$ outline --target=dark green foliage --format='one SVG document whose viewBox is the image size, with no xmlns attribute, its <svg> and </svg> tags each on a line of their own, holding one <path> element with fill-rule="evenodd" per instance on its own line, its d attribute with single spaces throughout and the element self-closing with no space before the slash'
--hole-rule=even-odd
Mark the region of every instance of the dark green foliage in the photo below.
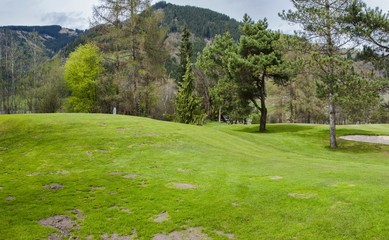
<svg viewBox="0 0 389 240">
<path fill-rule="evenodd" d="M 182 6 L 174 5 L 163 1 L 155 4 L 153 7 L 155 9 L 163 9 L 164 11 L 165 17 L 162 23 L 168 29 L 172 32 L 176 32 L 182 29 L 186 26 L 192 33 L 199 37 L 211 39 L 216 35 L 220 35 L 227 31 L 229 31 L 234 39 L 238 40 L 240 36 L 239 29 L 239 22 L 223 14 L 218 13 L 210 10 L 197 7 L 187 6 Z"/>
<path fill-rule="evenodd" d="M 187 58 L 186 72 L 183 77 L 183 81 L 179 83 L 179 87 L 175 101 L 176 110 L 175 117 L 176 121 L 187 124 L 191 124 L 202 125 L 205 119 L 206 115 L 203 111 L 201 107 L 201 99 L 195 95 L 194 90 L 194 77 L 189 58 Z"/>
<path fill-rule="evenodd" d="M 191 62 L 192 52 L 193 51 L 192 44 L 190 38 L 191 35 L 188 29 L 186 28 L 184 28 L 182 35 L 181 43 L 180 48 L 180 56 L 179 71 L 178 73 L 180 77 L 178 81 L 178 83 L 181 83 L 187 70 L 188 61 Z"/>
<path fill-rule="evenodd" d="M 229 65 L 230 72 L 234 75 L 240 94 L 242 98 L 252 102 L 255 107 L 261 112 L 260 127 L 260 131 L 266 131 L 267 114 L 266 99 L 267 95 L 266 88 L 266 82 L 271 79 L 278 84 L 282 84 L 290 78 L 284 66 L 282 59 L 282 53 L 276 49 L 275 45 L 280 39 L 280 33 L 268 30 L 268 24 L 266 20 L 255 23 L 251 18 L 245 15 L 244 20 L 244 24 L 241 28 L 242 34 L 239 45 L 237 54 L 234 54 Z"/>
</svg>

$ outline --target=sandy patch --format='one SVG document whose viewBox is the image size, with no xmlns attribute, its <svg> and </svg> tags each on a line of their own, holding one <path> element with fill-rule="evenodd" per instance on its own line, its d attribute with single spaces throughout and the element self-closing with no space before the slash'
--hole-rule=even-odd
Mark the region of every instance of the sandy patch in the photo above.
<svg viewBox="0 0 389 240">
<path fill-rule="evenodd" d="M 288 196 L 298 199 L 309 199 L 314 197 L 318 194 L 312 193 L 289 193 Z"/>
<path fill-rule="evenodd" d="M 161 213 L 155 217 L 153 221 L 159 223 L 164 222 L 169 220 L 169 216 L 168 212 L 163 212 Z"/>
<path fill-rule="evenodd" d="M 69 236 L 70 232 L 75 226 L 75 225 L 69 216 L 63 215 L 58 215 L 49 218 L 40 220 L 39 223 L 44 226 L 52 227 L 60 231 L 60 235 L 55 234 L 51 234 L 49 238 L 50 239 L 58 239 L 57 237 L 61 237 L 59 239 L 61 239 L 64 237 Z"/>
<path fill-rule="evenodd" d="M 158 234 L 154 235 L 153 240 L 206 240 L 211 239 L 207 234 L 203 233 L 201 228 L 189 228 L 189 229 L 181 231 L 174 231 L 167 235 L 163 234 Z"/>
<path fill-rule="evenodd" d="M 196 185 L 185 183 L 173 183 L 172 186 L 177 189 L 196 189 L 197 187 Z"/>
<path fill-rule="evenodd" d="M 351 135 L 347 136 L 341 136 L 340 138 L 345 140 L 363 142 L 372 143 L 389 145 L 389 136 L 378 136 L 360 135 Z"/>
</svg>

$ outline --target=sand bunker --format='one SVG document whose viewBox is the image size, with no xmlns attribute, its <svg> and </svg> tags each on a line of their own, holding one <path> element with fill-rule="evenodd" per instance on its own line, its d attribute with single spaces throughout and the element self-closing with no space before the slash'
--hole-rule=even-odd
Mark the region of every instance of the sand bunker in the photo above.
<svg viewBox="0 0 389 240">
<path fill-rule="evenodd" d="M 389 145 L 389 136 L 378 136 L 360 135 L 348 135 L 350 136 L 345 136 L 339 137 L 342 139 L 352 141 L 365 142 L 369 143 L 384 144 Z"/>
</svg>

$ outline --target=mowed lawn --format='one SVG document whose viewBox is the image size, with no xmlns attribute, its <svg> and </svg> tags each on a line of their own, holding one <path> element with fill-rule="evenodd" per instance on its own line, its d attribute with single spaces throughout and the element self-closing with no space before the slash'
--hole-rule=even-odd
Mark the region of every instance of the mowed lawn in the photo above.
<svg viewBox="0 0 389 240">
<path fill-rule="evenodd" d="M 83 114 L 46 114 L 0 116 L 0 239 L 46 239 L 50 238 L 79 239 L 174 239 L 174 233 L 186 240 L 194 236 L 203 239 L 389 239 L 389 146 L 339 140 L 339 150 L 328 149 L 328 127 L 323 125 L 269 125 L 267 133 L 257 133 L 257 125 L 229 125 L 213 123 L 200 127 L 127 116 Z M 338 126 L 338 135 L 360 134 L 389 135 L 389 125 Z M 62 217 L 57 226 L 49 225 L 55 217 Z"/>
</svg>

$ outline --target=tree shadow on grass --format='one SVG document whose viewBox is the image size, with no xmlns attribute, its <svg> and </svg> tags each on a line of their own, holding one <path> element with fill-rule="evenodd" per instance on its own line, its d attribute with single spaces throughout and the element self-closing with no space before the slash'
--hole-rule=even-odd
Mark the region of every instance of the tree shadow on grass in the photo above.
<svg viewBox="0 0 389 240">
<path fill-rule="evenodd" d="M 250 133 L 264 134 L 281 133 L 295 133 L 305 131 L 307 131 L 315 128 L 315 125 L 294 124 L 269 124 L 271 125 L 267 125 L 267 130 L 264 132 L 259 132 L 259 126 L 257 125 L 252 125 L 242 128 L 236 130 L 236 131 Z"/>
</svg>

